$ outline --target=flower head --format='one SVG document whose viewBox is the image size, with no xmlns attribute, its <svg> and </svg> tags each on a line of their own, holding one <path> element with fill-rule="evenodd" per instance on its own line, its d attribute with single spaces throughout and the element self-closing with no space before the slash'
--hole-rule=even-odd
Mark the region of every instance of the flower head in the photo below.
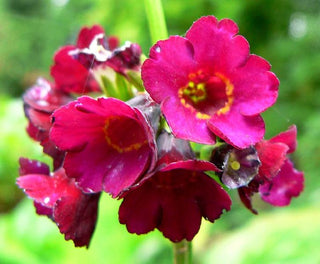
<svg viewBox="0 0 320 264">
<path fill-rule="evenodd" d="M 142 77 L 146 89 L 157 103 L 161 103 L 163 113 L 173 132 L 177 137 L 201 143 L 214 144 L 216 135 L 235 147 L 245 148 L 261 140 L 264 134 L 264 123 L 260 113 L 272 105 L 276 101 L 279 82 L 275 75 L 271 72 L 269 63 L 261 57 L 249 54 L 249 45 L 245 38 L 237 34 L 239 29 L 234 22 L 228 19 L 218 21 L 214 16 L 209 16 L 198 19 L 188 31 L 185 37 L 173 36 L 166 40 L 157 42 L 151 49 L 150 58 L 146 60 L 142 67 Z"/>
<path fill-rule="evenodd" d="M 84 194 L 75 184 L 74 180 L 67 177 L 63 168 L 58 169 L 51 174 L 47 165 L 38 161 L 20 158 L 20 177 L 16 180 L 19 187 L 23 189 L 28 196 L 34 200 L 37 213 L 41 215 L 46 215 L 54 221 L 59 228 L 60 232 L 64 234 L 66 240 L 72 239 L 76 247 L 84 246 L 88 247 L 96 224 L 98 204 L 100 194 Z"/>
<path fill-rule="evenodd" d="M 51 115 L 55 110 L 61 106 L 62 106 L 74 99 L 72 97 L 56 89 L 55 85 L 42 78 L 37 79 L 37 83 L 26 91 L 23 96 L 25 116 L 28 118 L 29 122 L 27 129 L 29 136 L 35 140 L 40 142 L 43 147 L 43 151 L 54 159 L 54 167 L 57 168 L 61 166 L 64 156 L 64 152 L 58 150 L 53 142 L 49 138 L 49 131 L 51 127 Z"/>
<path fill-rule="evenodd" d="M 285 206 L 290 204 L 292 198 L 298 196 L 303 189 L 303 184 L 304 180 L 303 176 L 303 172 L 297 171 L 287 155 L 295 151 L 296 145 L 296 135 L 297 131 L 295 126 L 291 126 L 287 131 L 283 132 L 269 140 L 263 140 L 255 144 L 254 148 L 257 152 L 260 163 L 258 167 L 251 166 L 250 170 L 246 170 L 247 182 L 245 186 L 241 185 L 237 186 L 240 198 L 246 207 L 254 213 L 258 213 L 252 208 L 251 198 L 254 193 L 259 193 L 262 199 L 266 202 L 276 206 Z M 248 153 L 248 149 L 231 151 L 241 152 L 245 159 L 246 160 L 253 158 L 252 153 Z M 243 171 L 243 165 L 240 160 L 239 164 L 239 168 L 233 168 L 234 173 L 229 173 L 228 176 L 231 179 L 233 175 L 237 175 L 238 171 Z M 252 174 L 252 170 L 258 168 L 256 175 Z M 228 164 L 226 167 L 230 167 Z"/>
<path fill-rule="evenodd" d="M 51 73 L 58 87 L 65 92 L 82 94 L 90 92 L 97 92 L 101 91 L 99 83 L 96 79 L 94 72 L 100 69 L 99 72 L 106 67 L 110 67 L 115 71 L 125 75 L 125 69 L 139 69 L 140 61 L 141 49 L 139 45 L 128 42 L 124 46 L 118 47 L 118 39 L 114 37 L 108 37 L 106 36 L 102 27 L 98 25 L 95 25 L 90 28 L 86 27 L 82 28 L 79 34 L 76 45 L 71 45 L 65 46 L 58 50 L 54 57 L 54 64 L 51 69 Z"/>
<path fill-rule="evenodd" d="M 86 192 L 99 192 L 104 190 L 109 193 L 114 197 L 118 196 L 121 191 L 130 186 L 137 181 L 142 174 L 149 170 L 153 163 L 156 156 L 153 130 L 140 110 L 131 107 L 125 103 L 117 99 L 111 98 L 100 98 L 96 100 L 86 96 L 84 96 L 55 111 L 53 115 L 53 124 L 50 135 L 51 140 L 62 150 L 67 152 L 64 162 L 64 167 L 67 173 L 68 177 L 74 178 L 80 187 Z"/>
<path fill-rule="evenodd" d="M 119 217 L 120 223 L 125 224 L 129 232 L 134 233 L 141 234 L 149 232 L 156 228 L 160 230 L 164 236 L 174 242 L 180 241 L 184 239 L 191 241 L 199 230 L 202 217 L 212 222 L 219 218 L 223 210 L 229 210 L 231 203 L 230 198 L 220 185 L 203 172 L 209 170 L 214 171 L 218 169 L 211 163 L 197 160 L 185 159 L 181 159 L 181 155 L 185 153 L 189 153 L 189 147 L 181 140 L 169 138 L 171 137 L 163 133 L 162 139 L 158 140 L 159 154 L 159 161 L 157 169 L 144 178 L 140 183 L 133 187 L 123 194 L 123 201 L 119 210 Z M 165 143 L 164 148 L 162 150 L 161 143 Z M 171 149 L 169 146 L 171 141 Z M 179 145 L 179 149 L 175 148 Z"/>
</svg>

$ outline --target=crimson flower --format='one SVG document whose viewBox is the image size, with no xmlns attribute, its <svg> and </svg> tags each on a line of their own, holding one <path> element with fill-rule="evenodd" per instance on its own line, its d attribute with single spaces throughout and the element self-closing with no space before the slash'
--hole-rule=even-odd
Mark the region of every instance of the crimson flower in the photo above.
<svg viewBox="0 0 320 264">
<path fill-rule="evenodd" d="M 219 21 L 213 16 L 206 16 L 196 21 L 187 32 L 185 37 L 173 36 L 166 40 L 159 41 L 150 49 L 150 58 L 145 61 L 142 67 L 142 78 L 146 89 L 154 100 L 161 105 L 161 109 L 175 136 L 185 139 L 206 144 L 214 144 L 216 135 L 235 147 L 244 148 L 254 144 L 262 139 L 265 131 L 263 119 L 260 114 L 274 103 L 277 97 L 279 81 L 271 71 L 269 63 L 261 57 L 249 53 L 249 44 L 243 36 L 237 35 L 238 27 L 232 20 L 226 19 Z"/>
<path fill-rule="evenodd" d="M 218 170 L 212 163 L 204 161 L 189 159 L 190 154 L 190 149 L 186 142 L 163 133 L 158 139 L 159 158 L 157 168 L 146 176 L 141 182 L 122 194 L 123 200 L 119 210 L 119 217 L 120 223 L 125 224 L 129 233 L 143 234 L 151 231 L 156 228 L 162 232 L 164 236 L 174 242 L 178 242 L 184 239 L 191 241 L 199 230 L 202 216 L 213 223 L 222 213 L 223 209 L 230 210 L 231 201 L 229 196 L 217 182 L 204 173 L 204 171 L 214 171 Z"/>
<path fill-rule="evenodd" d="M 54 167 L 57 168 L 61 166 L 64 156 L 64 152 L 58 150 L 51 140 L 49 138 L 49 131 L 51 127 L 51 115 L 57 108 L 70 102 L 73 98 L 57 89 L 55 85 L 42 78 L 37 79 L 37 83 L 26 91 L 23 96 L 25 117 L 26 116 L 29 121 L 27 129 L 29 136 L 35 140 L 40 142 L 43 147 L 43 151 L 49 155 L 54 159 Z"/>
<path fill-rule="evenodd" d="M 101 92 L 100 86 L 95 78 L 94 71 L 100 68 L 110 67 L 114 70 L 124 75 L 125 75 L 125 69 L 139 69 L 140 61 L 141 49 L 139 45 L 128 42 L 123 46 L 118 47 L 118 39 L 114 37 L 108 37 L 106 36 L 102 27 L 98 25 L 94 25 L 92 28 L 84 27 L 80 31 L 76 45 L 71 45 L 65 46 L 58 50 L 54 57 L 54 64 L 51 68 L 51 73 L 58 87 L 65 92 L 82 94 L 92 92 Z"/>
<path fill-rule="evenodd" d="M 299 196 L 303 189 L 304 177 L 303 172 L 297 171 L 292 162 L 287 155 L 294 152 L 296 148 L 296 135 L 297 133 L 296 126 L 291 126 L 288 130 L 277 135 L 269 140 L 263 140 L 255 145 L 261 163 L 258 174 L 246 187 L 242 187 L 238 189 L 239 195 L 245 206 L 254 213 L 257 212 L 252 208 L 251 197 L 254 193 L 258 192 L 263 200 L 268 203 L 275 206 L 286 206 L 290 204 L 292 198 Z"/>
<path fill-rule="evenodd" d="M 67 177 L 63 168 L 58 169 L 50 174 L 49 167 L 45 164 L 35 160 L 20 158 L 20 176 L 17 180 L 17 183 L 34 202 L 38 214 L 42 215 L 46 215 L 56 223 L 61 233 L 64 234 L 66 240 L 73 240 L 76 247 L 84 246 L 88 247 L 96 225 L 98 204 L 100 194 L 84 194 L 75 184 L 74 180 Z"/>
<path fill-rule="evenodd" d="M 121 191 L 130 186 L 138 180 L 140 176 L 152 167 L 156 154 L 155 150 L 154 133 L 147 120 L 140 110 L 131 107 L 125 103 L 117 99 L 111 98 L 99 98 L 96 100 L 87 96 L 83 96 L 67 105 L 60 108 L 53 113 L 53 125 L 51 129 L 50 136 L 51 140 L 62 150 L 67 152 L 64 161 L 64 167 L 68 176 L 75 179 L 77 183 L 84 192 L 99 192 L 103 190 L 109 193 L 114 197 L 118 196 Z"/>
</svg>

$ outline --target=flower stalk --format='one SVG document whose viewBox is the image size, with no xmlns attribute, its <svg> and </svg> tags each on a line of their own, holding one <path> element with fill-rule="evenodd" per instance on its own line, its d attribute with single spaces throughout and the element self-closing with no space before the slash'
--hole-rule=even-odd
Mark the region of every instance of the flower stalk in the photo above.
<svg viewBox="0 0 320 264">
<path fill-rule="evenodd" d="M 191 264 L 192 262 L 192 243 L 186 240 L 182 240 L 181 242 L 175 243 L 173 244 L 174 256 L 174 264 Z"/>
<path fill-rule="evenodd" d="M 161 39 L 165 39 L 168 38 L 167 28 L 166 25 L 165 18 L 161 2 L 161 0 L 145 0 L 145 5 L 147 17 L 148 20 L 151 37 L 152 42 L 154 43 Z"/>
</svg>

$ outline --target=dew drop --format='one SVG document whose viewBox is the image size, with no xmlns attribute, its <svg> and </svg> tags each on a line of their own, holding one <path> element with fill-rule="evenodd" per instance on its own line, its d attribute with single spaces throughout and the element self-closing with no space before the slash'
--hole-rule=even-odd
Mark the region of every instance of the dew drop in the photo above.
<svg viewBox="0 0 320 264">
<path fill-rule="evenodd" d="M 44 200 L 44 203 L 47 204 L 50 202 L 50 197 L 46 197 Z"/>
<path fill-rule="evenodd" d="M 161 49 L 158 45 L 155 49 L 156 52 L 159 53 L 161 52 Z"/>
</svg>

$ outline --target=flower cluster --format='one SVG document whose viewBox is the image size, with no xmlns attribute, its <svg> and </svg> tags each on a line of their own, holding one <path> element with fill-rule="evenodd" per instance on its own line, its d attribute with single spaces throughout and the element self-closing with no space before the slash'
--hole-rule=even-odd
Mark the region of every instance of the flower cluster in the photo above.
<svg viewBox="0 0 320 264">
<path fill-rule="evenodd" d="M 62 47 L 54 56 L 54 63 L 51 68 L 52 82 L 41 79 L 23 95 L 25 115 L 29 121 L 27 131 L 31 138 L 39 142 L 45 153 L 52 157 L 53 167 L 51 174 L 48 165 L 21 157 L 18 184 L 34 202 L 38 214 L 47 216 L 55 222 L 67 240 L 72 239 L 75 245 L 88 247 L 96 224 L 99 199 L 103 191 L 122 201 L 119 210 L 119 222 L 125 225 L 130 233 L 143 234 L 158 228 L 170 241 L 192 240 L 199 230 L 202 218 L 213 222 L 231 208 L 231 199 L 225 189 L 237 189 L 240 197 L 245 206 L 255 214 L 250 198 L 255 193 L 259 193 L 263 200 L 275 206 L 289 205 L 292 197 L 298 196 L 303 188 L 303 173 L 296 170 L 288 156 L 296 147 L 296 127 L 292 126 L 286 131 L 269 140 L 264 139 L 265 128 L 261 113 L 274 104 L 277 98 L 279 81 L 271 71 L 269 63 L 259 56 L 250 54 L 249 45 L 245 38 L 238 34 L 238 26 L 229 19 L 217 20 L 213 15 L 198 19 L 186 33 L 185 37 L 175 36 L 159 41 L 152 47 L 148 58 L 141 64 L 141 49 L 138 44 L 127 42 L 121 47 L 116 37 L 108 37 L 99 25 L 81 28 L 76 44 Z M 208 160 L 200 159 L 197 151 L 190 146 L 190 140 L 200 147 L 204 144 L 211 145 L 212 151 Z M 211 177 L 212 173 L 219 177 Z"/>
</svg>

